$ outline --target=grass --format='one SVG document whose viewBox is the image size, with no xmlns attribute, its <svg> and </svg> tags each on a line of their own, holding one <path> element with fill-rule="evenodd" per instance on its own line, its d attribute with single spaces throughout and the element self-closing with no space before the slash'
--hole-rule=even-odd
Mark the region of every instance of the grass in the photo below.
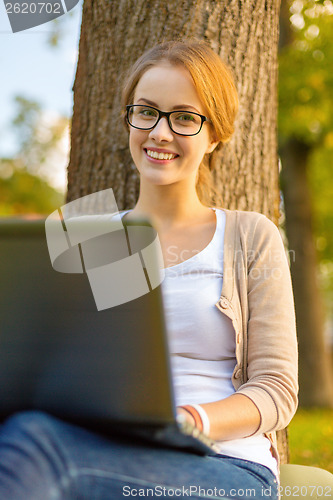
<svg viewBox="0 0 333 500">
<path fill-rule="evenodd" d="M 319 467 L 327 470 L 333 473 L 333 410 L 325 409 L 299 409 L 289 426 L 290 463 Z"/>
</svg>

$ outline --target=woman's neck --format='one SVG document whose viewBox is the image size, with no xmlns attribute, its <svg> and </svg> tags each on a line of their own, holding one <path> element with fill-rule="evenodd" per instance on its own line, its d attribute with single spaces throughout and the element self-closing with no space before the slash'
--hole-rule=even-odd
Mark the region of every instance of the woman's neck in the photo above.
<svg viewBox="0 0 333 500">
<path fill-rule="evenodd" d="M 169 186 L 150 186 L 147 188 L 141 185 L 139 198 L 137 203 L 133 210 L 133 215 L 148 216 L 159 227 L 166 230 L 176 228 L 185 227 L 189 225 L 195 224 L 206 217 L 210 209 L 201 203 L 195 189 L 180 189 Z"/>
</svg>

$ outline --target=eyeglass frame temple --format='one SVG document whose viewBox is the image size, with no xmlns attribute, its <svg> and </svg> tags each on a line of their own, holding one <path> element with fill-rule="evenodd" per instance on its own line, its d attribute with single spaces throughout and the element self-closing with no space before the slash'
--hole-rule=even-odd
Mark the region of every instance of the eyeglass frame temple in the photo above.
<svg viewBox="0 0 333 500">
<path fill-rule="evenodd" d="M 169 112 L 165 112 L 158 109 L 152 106 L 146 105 L 142 105 L 126 105 L 126 109 L 127 111 L 126 115 L 127 121 L 129 125 L 140 130 L 152 130 L 158 123 L 162 117 L 166 117 L 170 128 L 173 132 L 177 134 L 177 135 L 192 136 L 199 134 L 202 128 L 204 122 L 212 124 L 211 120 L 206 116 L 199 113 L 185 110 L 176 110 Z M 179 111 L 188 112 L 200 116 L 201 120 L 201 124 L 199 130 L 194 134 L 181 134 L 174 131 L 171 125 L 170 120 L 170 114 L 177 112 L 181 112 Z M 155 124 L 151 127 L 143 129 L 135 126 L 130 123 L 128 115 L 129 115 L 130 108 L 134 107 L 138 107 L 138 106 L 142 107 L 146 107 L 153 110 L 157 111 L 159 115 L 157 120 Z"/>
</svg>

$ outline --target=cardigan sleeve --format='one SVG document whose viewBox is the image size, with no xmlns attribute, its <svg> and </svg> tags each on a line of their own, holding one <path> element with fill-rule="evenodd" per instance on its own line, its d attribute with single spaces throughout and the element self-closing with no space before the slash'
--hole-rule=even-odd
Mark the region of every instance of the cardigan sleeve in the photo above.
<svg viewBox="0 0 333 500">
<path fill-rule="evenodd" d="M 236 391 L 247 396 L 255 403 L 261 414 L 261 423 L 255 434 L 282 429 L 287 425 L 296 411 L 298 386 L 297 373 L 297 344 L 293 295 L 289 267 L 283 243 L 278 229 L 266 216 L 259 216 L 253 231 L 252 243 L 247 249 L 247 301 L 248 305 L 247 342 L 247 372 L 248 380 Z"/>
</svg>

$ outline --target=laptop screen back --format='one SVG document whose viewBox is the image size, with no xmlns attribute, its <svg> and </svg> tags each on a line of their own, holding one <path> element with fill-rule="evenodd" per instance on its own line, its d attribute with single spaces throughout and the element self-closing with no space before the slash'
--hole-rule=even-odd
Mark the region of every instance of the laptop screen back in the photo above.
<svg viewBox="0 0 333 500">
<path fill-rule="evenodd" d="M 173 421 L 174 411 L 169 362 L 160 286 L 136 299 L 114 307 L 98 310 L 86 274 L 59 273 L 52 268 L 45 236 L 44 221 L 2 220 L 0 224 L 0 418 L 4 417 L 16 411 L 35 408 L 47 411 L 62 418 L 99 425 L 113 422 L 158 424 Z"/>
</svg>

